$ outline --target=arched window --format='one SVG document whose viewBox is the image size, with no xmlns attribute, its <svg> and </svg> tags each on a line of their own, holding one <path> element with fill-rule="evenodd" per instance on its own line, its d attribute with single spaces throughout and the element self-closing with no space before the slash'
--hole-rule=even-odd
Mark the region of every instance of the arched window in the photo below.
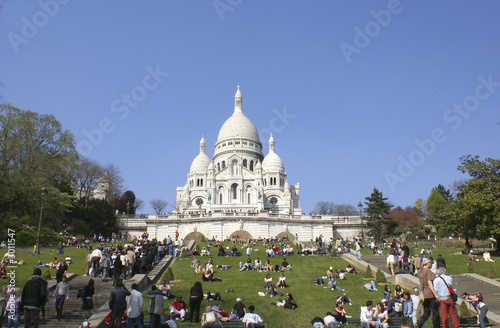
<svg viewBox="0 0 500 328">
<path fill-rule="evenodd" d="M 197 179 L 197 182 L 196 186 L 200 186 L 200 179 Z"/>
<path fill-rule="evenodd" d="M 233 199 L 237 199 L 237 189 L 238 185 L 235 183 L 236 184 L 232 184 L 231 187 L 231 191 L 232 197 Z"/>
<path fill-rule="evenodd" d="M 243 162 L 243 167 L 247 168 L 247 159 L 244 159 Z"/>
<path fill-rule="evenodd" d="M 253 159 L 252 161 L 251 159 L 249 168 L 252 172 L 253 171 L 254 163 Z"/>
<path fill-rule="evenodd" d="M 248 193 L 247 198 L 248 196 L 248 204 L 251 204 L 251 193 Z"/>
<path fill-rule="evenodd" d="M 223 170 L 226 166 L 226 165 L 225 161 L 222 161 L 222 168 Z"/>
<path fill-rule="evenodd" d="M 218 189 L 219 197 L 219 204 L 223 204 L 223 197 L 224 191 L 224 187 L 220 186 Z"/>
<path fill-rule="evenodd" d="M 221 169 L 220 163 L 218 163 L 217 166 L 218 167 L 218 171 L 222 170 Z"/>
<path fill-rule="evenodd" d="M 203 186 L 203 179 L 200 179 L 200 186 Z"/>
</svg>

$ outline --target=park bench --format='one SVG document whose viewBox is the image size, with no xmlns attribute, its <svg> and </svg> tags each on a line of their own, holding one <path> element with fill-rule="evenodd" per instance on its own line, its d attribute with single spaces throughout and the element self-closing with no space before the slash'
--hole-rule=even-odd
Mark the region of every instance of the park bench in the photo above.
<svg viewBox="0 0 500 328">
<path fill-rule="evenodd" d="M 346 326 L 353 327 L 362 327 L 361 322 L 362 321 L 358 318 L 349 318 L 348 320 L 347 318 Z M 390 318 L 389 321 L 389 327 L 400 327 L 400 324 L 401 318 Z"/>
<path fill-rule="evenodd" d="M 223 327 L 244 327 L 244 325 L 242 321 L 240 320 L 233 320 L 229 321 L 224 321 L 226 322 L 221 321 L 222 328 Z"/>
<path fill-rule="evenodd" d="M 480 327 L 480 324 L 477 323 L 477 317 L 475 316 L 465 316 L 463 317 L 459 317 L 459 326 L 462 327 Z M 490 327 L 494 326 L 494 324 L 489 323 L 488 318 L 485 318 L 485 326 Z"/>
</svg>

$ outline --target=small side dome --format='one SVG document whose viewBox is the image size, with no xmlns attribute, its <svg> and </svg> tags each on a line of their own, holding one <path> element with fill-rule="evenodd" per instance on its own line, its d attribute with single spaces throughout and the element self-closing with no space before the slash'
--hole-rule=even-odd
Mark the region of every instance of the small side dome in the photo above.
<svg viewBox="0 0 500 328">
<path fill-rule="evenodd" d="M 208 170 L 214 170 L 214 165 L 212 161 L 210 161 L 210 163 L 208 167 Z"/>
<path fill-rule="evenodd" d="M 283 162 L 279 156 L 274 152 L 270 152 L 264 159 L 262 163 L 262 168 L 264 172 L 280 172 L 284 173 L 285 171 Z"/>
<path fill-rule="evenodd" d="M 190 173 L 206 173 L 207 170 L 209 166 L 212 162 L 209 158 L 205 153 L 205 146 L 206 144 L 203 135 L 200 141 L 200 151 L 193 161 L 190 168 Z"/>
<path fill-rule="evenodd" d="M 207 155 L 203 153 L 196 156 L 191 165 L 190 169 L 190 173 L 205 173 L 209 167 L 211 163 L 213 166 L 212 162 Z"/>
</svg>

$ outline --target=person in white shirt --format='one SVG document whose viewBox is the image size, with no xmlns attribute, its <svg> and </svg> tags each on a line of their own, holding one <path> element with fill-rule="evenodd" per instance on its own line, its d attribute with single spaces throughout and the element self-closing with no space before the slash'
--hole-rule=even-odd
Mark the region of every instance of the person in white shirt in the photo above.
<svg viewBox="0 0 500 328">
<path fill-rule="evenodd" d="M 327 312 L 326 315 L 323 320 L 325 325 L 325 327 L 332 328 L 337 328 L 339 324 L 338 323 L 334 316 L 333 316 L 331 312 Z"/>
<path fill-rule="evenodd" d="M 91 257 L 93 274 L 94 278 L 97 277 L 99 269 L 99 263 L 102 256 L 102 253 L 100 249 L 98 248 L 91 253 Z"/>
<path fill-rule="evenodd" d="M 137 290 L 137 285 L 135 282 L 132 286 L 131 295 L 127 297 L 127 317 L 128 315 L 127 324 L 128 327 L 134 327 L 135 323 L 140 328 L 144 327 L 143 320 L 143 311 L 142 313 L 143 306 L 143 302 L 144 302 L 142 293 Z"/>
<path fill-rule="evenodd" d="M 365 328 L 377 327 L 378 323 L 373 321 L 373 315 L 375 311 L 373 307 L 373 302 L 370 300 L 366 302 L 366 307 L 362 307 L 361 309 L 361 313 L 360 317 L 361 325 Z"/>
<path fill-rule="evenodd" d="M 267 328 L 267 324 L 262 322 L 264 321 L 262 319 L 258 314 L 254 313 L 255 307 L 251 305 L 243 318 L 242 317 L 242 322 L 244 323 L 246 328 Z"/>
</svg>

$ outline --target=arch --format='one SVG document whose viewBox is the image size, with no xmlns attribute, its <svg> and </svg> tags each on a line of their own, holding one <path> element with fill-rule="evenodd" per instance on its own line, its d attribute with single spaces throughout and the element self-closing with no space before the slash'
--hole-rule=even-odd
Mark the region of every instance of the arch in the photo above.
<svg viewBox="0 0 500 328">
<path fill-rule="evenodd" d="M 186 243 L 191 240 L 195 240 L 197 242 L 203 242 L 207 240 L 206 236 L 199 232 L 195 231 L 188 233 L 184 238 L 184 240 Z"/>
<path fill-rule="evenodd" d="M 285 238 L 285 240 L 287 240 L 292 243 L 294 243 L 296 238 L 294 237 L 296 236 L 288 231 L 282 231 L 276 235 L 276 238 L 280 240 L 283 238 Z"/>
<path fill-rule="evenodd" d="M 232 199 L 237 199 L 238 193 L 238 185 L 237 183 L 233 183 L 231 186 L 231 191 Z"/>
<path fill-rule="evenodd" d="M 230 239 L 235 238 L 237 238 L 243 240 L 247 240 L 252 238 L 252 236 L 248 231 L 244 230 L 237 230 L 230 234 Z"/>
<path fill-rule="evenodd" d="M 219 171 L 221 170 L 221 167 L 220 163 L 217 163 L 218 172 Z"/>
<path fill-rule="evenodd" d="M 252 160 L 251 159 L 249 167 L 250 171 L 253 171 L 254 167 L 254 161 Z"/>
<path fill-rule="evenodd" d="M 219 204 L 223 204 L 223 200 L 224 188 L 223 186 L 219 186 L 218 190 L 219 198 Z"/>
<path fill-rule="evenodd" d="M 243 162 L 243 167 L 247 168 L 247 159 L 244 159 Z"/>
<path fill-rule="evenodd" d="M 226 166 L 226 162 L 224 161 L 222 161 L 222 168 L 223 170 Z"/>
<path fill-rule="evenodd" d="M 247 204 L 251 204 L 251 200 L 252 186 L 248 185 L 246 188 L 247 198 Z"/>
</svg>

